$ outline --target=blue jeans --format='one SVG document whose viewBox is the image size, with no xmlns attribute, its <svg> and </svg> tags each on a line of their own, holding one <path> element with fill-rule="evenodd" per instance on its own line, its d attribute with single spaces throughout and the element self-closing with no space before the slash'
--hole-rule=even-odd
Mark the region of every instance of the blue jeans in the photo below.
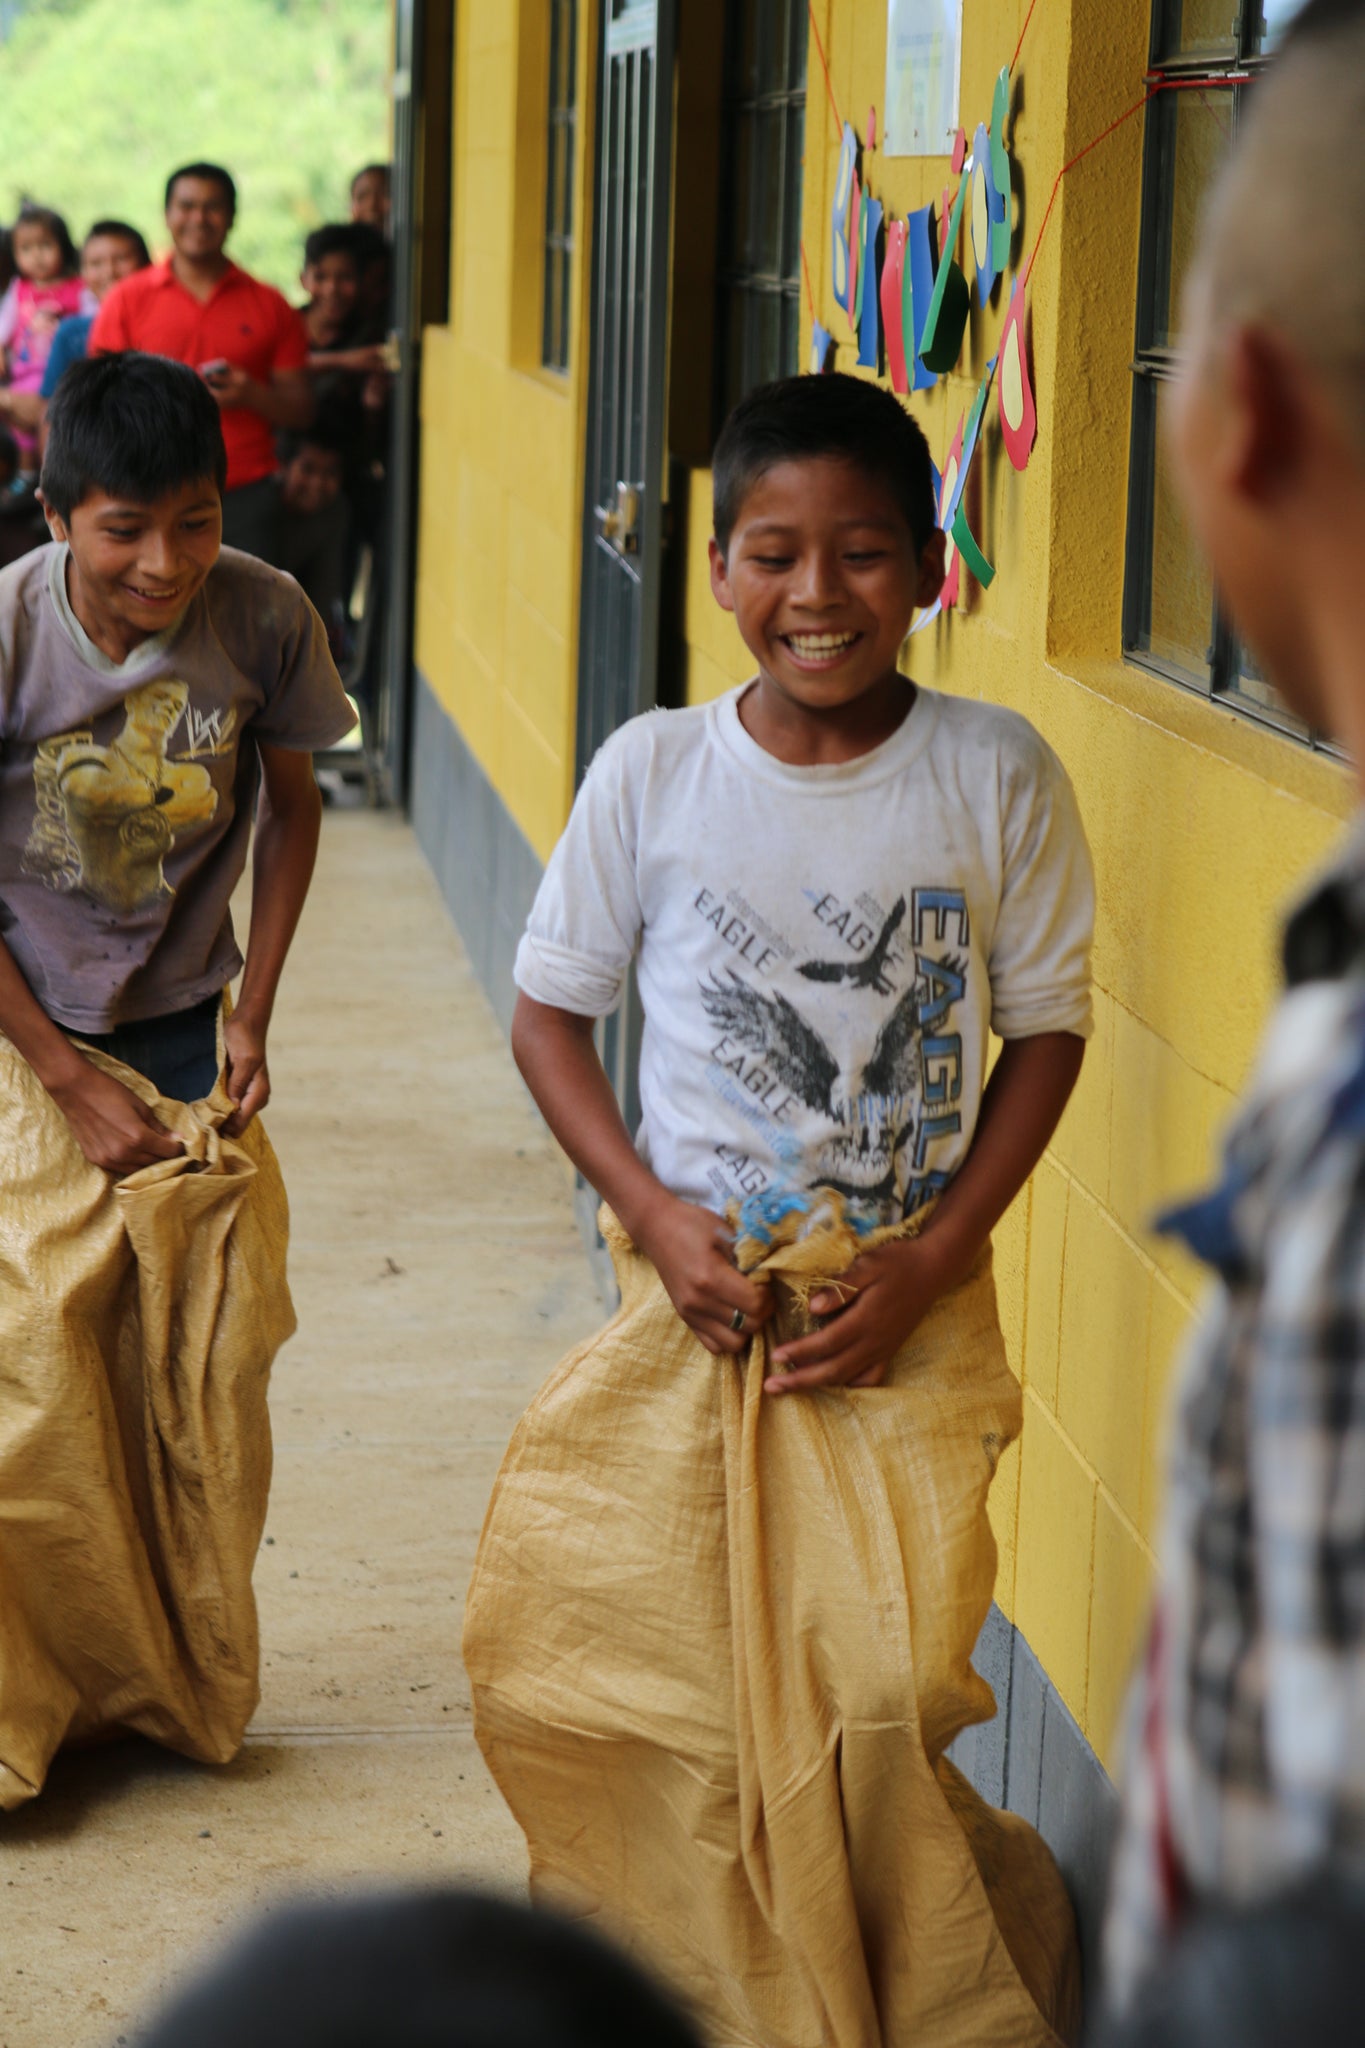
<svg viewBox="0 0 1365 2048">
<path fill-rule="evenodd" d="M 183 1102 L 193 1102 L 209 1095 L 218 1074 L 217 1027 L 222 998 L 219 993 L 186 1010 L 122 1025 L 107 1033 L 76 1033 L 84 1042 L 127 1065 L 152 1082 L 162 1097 Z"/>
</svg>

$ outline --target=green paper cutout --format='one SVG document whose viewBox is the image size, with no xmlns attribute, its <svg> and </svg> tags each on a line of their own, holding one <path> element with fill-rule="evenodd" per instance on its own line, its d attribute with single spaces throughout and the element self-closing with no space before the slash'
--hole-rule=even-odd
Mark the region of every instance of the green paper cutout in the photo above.
<svg viewBox="0 0 1365 2048">
<path fill-rule="evenodd" d="M 985 558 L 972 534 L 967 517 L 965 503 L 960 499 L 952 523 L 952 536 L 962 560 L 983 590 L 989 587 L 997 573 L 994 568 Z"/>
<path fill-rule="evenodd" d="M 1008 153 L 1005 145 L 1004 134 L 1009 112 L 1009 72 L 1007 67 L 1001 70 L 995 85 L 989 134 L 992 183 L 1004 201 L 1003 218 L 992 223 L 991 236 L 993 262 L 997 272 L 1003 272 L 1008 265 L 1011 236 L 1011 184 Z"/>
<path fill-rule="evenodd" d="M 960 357 L 970 311 L 970 291 L 961 267 L 946 254 L 942 259 L 933 302 L 939 306 L 938 331 L 932 343 L 928 339 L 928 320 L 919 357 L 926 369 L 941 375 L 952 370 Z"/>
<path fill-rule="evenodd" d="M 931 360 L 940 315 L 948 288 L 949 272 L 954 269 L 961 273 L 954 259 L 969 182 L 965 176 L 961 179 L 951 214 L 948 234 L 945 239 L 923 332 L 920 352 L 925 363 L 936 369 L 950 369 L 956 361 L 961 342 L 948 363 L 941 365 Z"/>
</svg>

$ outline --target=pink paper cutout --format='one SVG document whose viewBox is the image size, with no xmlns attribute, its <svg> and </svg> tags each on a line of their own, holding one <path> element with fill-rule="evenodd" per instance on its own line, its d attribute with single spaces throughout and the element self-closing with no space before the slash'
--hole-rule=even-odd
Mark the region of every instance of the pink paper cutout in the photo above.
<svg viewBox="0 0 1365 2048">
<path fill-rule="evenodd" d="M 999 418 L 1004 446 L 1012 464 L 1020 473 L 1026 468 L 1036 436 L 1037 424 L 1035 403 L 1029 370 L 1025 324 L 1025 272 L 1014 284 L 1000 343 L 997 383 Z"/>
<path fill-rule="evenodd" d="M 944 521 L 948 507 L 953 501 L 963 450 L 964 417 L 960 416 L 942 473 L 938 511 L 940 526 Z M 961 562 L 950 526 L 946 529 L 945 576 L 939 602 L 944 609 L 956 606 L 959 600 Z"/>
<path fill-rule="evenodd" d="M 906 360 L 903 312 L 903 283 L 907 236 L 907 223 L 903 219 L 893 221 L 888 230 L 880 288 L 881 309 L 889 375 L 893 390 L 900 394 L 907 394 L 910 387 Z"/>
<path fill-rule="evenodd" d="M 955 133 L 950 162 L 950 167 L 954 175 L 960 175 L 965 161 L 967 141 L 964 127 L 959 127 Z"/>
</svg>

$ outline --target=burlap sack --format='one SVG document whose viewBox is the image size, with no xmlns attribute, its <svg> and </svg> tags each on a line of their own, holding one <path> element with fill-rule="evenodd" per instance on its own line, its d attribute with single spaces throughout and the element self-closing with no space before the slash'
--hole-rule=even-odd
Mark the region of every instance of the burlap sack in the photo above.
<svg viewBox="0 0 1365 2048">
<path fill-rule="evenodd" d="M 534 1891 L 601 1920 L 671 1979 L 725 2048 L 1053 2048 L 1076 2024 L 1077 1979 L 1073 1917 L 1052 1858 L 1032 1829 L 984 1804 L 942 1755 L 962 1727 L 991 1717 L 993 1697 L 969 1661 L 991 1598 L 997 1556 L 984 1505 L 999 1454 L 1020 1428 L 1020 1392 L 1004 1358 L 988 1253 L 965 1285 L 931 1311 L 878 1389 L 766 1397 L 767 1337 L 737 1362 L 712 1358 L 679 1321 L 654 1271 L 607 1219 L 623 1300 L 611 1324 L 558 1367 L 517 1428 L 492 1499 L 470 1591 L 464 1642 L 481 1748 L 529 1842 Z M 849 1264 L 857 1242 L 840 1232 L 769 1253 L 756 1270 L 790 1272 L 796 1301 Z"/>
<path fill-rule="evenodd" d="M 259 1696 L 257 1619 L 250 1579 L 266 1513 L 272 1459 L 266 1389 L 272 1358 L 296 1325 L 285 1278 L 288 1208 L 275 1156 L 257 1121 L 238 1142 L 219 1133 L 232 1108 L 220 1082 L 208 1101 L 189 1107 L 163 1100 L 143 1077 L 95 1052 L 87 1055 L 139 1095 L 186 1141 L 185 1155 L 116 1182 L 85 1160 L 65 1120 L 14 1047 L 0 1037 L 0 1785 L 0 1810 L 34 1797 L 60 1745 L 135 1730 L 201 1761 L 224 1762 L 236 1752 Z"/>
</svg>

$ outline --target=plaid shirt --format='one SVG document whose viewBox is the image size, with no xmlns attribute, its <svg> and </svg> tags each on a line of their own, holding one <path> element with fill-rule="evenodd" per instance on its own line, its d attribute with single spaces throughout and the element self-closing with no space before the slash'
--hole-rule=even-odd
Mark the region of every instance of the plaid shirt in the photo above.
<svg viewBox="0 0 1365 2048">
<path fill-rule="evenodd" d="M 1104 1945 L 1109 2002 L 1122 2008 L 1181 1912 L 1203 1898 L 1249 1903 L 1330 1861 L 1365 1873 L 1365 820 L 1338 861 L 1290 920 L 1285 937 L 1286 994 L 1271 1023 L 1255 1079 L 1227 1142 L 1223 1181 L 1210 1196 L 1163 1218 L 1221 1278 L 1186 1365 L 1174 1425 L 1163 1550 L 1166 1572 L 1129 1711 L 1122 1820 Z"/>
</svg>

